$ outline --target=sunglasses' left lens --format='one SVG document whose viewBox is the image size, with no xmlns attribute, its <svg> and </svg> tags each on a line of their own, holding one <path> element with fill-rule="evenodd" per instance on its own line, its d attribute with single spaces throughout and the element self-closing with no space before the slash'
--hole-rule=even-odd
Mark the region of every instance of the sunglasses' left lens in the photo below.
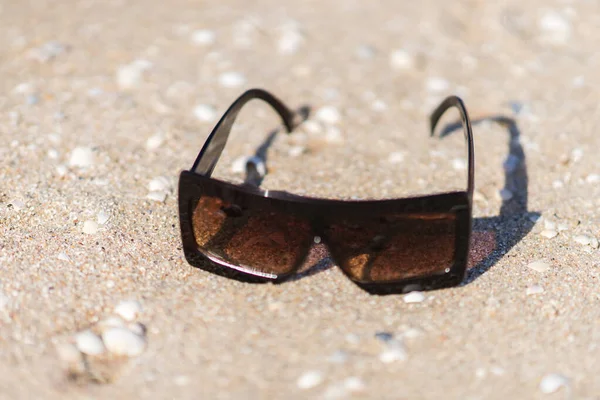
<svg viewBox="0 0 600 400">
<path fill-rule="evenodd" d="M 202 196 L 194 208 L 192 221 L 195 238 L 200 251 L 214 262 L 257 275 L 273 278 L 288 273 L 303 260 L 313 237 L 309 223 L 293 215 L 271 210 L 241 206 L 227 202 L 218 197 Z"/>
<path fill-rule="evenodd" d="M 331 223 L 326 230 L 326 237 L 335 259 L 350 277 L 358 281 L 367 282 L 391 282 L 446 273 L 453 266 L 455 255 L 456 231 L 456 215 L 452 213 L 424 214 L 405 214 L 363 218 L 352 217 Z"/>
</svg>

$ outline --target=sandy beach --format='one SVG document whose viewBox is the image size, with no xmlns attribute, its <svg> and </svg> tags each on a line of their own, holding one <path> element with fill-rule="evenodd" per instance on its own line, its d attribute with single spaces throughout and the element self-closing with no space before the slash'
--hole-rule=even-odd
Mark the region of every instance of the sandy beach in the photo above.
<svg viewBox="0 0 600 400">
<path fill-rule="evenodd" d="M 600 249 L 599 71 L 600 12 L 595 2 L 539 1 L 383 1 L 373 3 L 341 0 L 286 2 L 267 0 L 243 1 L 2 1 L 0 8 L 0 399 L 44 398 L 176 399 L 600 399 Z M 458 288 L 376 297 L 357 287 L 329 260 L 326 249 L 316 245 L 302 273 L 278 285 L 248 283 L 189 265 L 184 258 L 179 229 L 177 190 L 179 172 L 190 168 L 208 134 L 225 110 L 245 89 L 266 88 L 291 107 L 310 109 L 309 119 L 290 135 L 284 134 L 276 115 L 263 103 L 253 102 L 241 112 L 214 177 L 241 183 L 244 159 L 261 151 L 270 133 L 278 131 L 266 152 L 268 173 L 262 187 L 305 195 L 343 199 L 391 198 L 464 189 L 467 180 L 464 137 L 458 129 L 441 138 L 429 136 L 429 115 L 445 97 L 454 93 L 464 99 L 474 124 L 476 174 L 470 271 Z M 440 127 L 456 122 L 458 114 L 448 113 Z"/>
</svg>

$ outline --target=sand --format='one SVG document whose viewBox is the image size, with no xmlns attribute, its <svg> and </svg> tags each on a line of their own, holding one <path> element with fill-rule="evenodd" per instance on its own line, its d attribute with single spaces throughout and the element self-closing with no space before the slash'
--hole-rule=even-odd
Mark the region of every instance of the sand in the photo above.
<svg viewBox="0 0 600 400">
<path fill-rule="evenodd" d="M 594 2 L 501 1 L 420 2 L 278 1 L 96 1 L 4 1 L 0 11 L 0 398 L 277 398 L 478 399 L 597 398 L 600 393 L 600 341 L 598 296 L 600 219 L 600 185 L 598 88 L 598 10 Z M 310 106 L 311 119 L 290 136 L 278 134 L 268 150 L 266 188 L 331 198 L 389 198 L 461 188 L 466 184 L 463 138 L 460 131 L 441 139 L 428 137 L 428 115 L 447 94 L 462 96 L 474 120 L 476 169 L 472 270 L 459 287 L 410 295 L 371 296 L 355 285 L 329 261 L 312 261 L 317 267 L 280 285 L 244 283 L 188 266 L 181 249 L 176 190 L 179 172 L 190 167 L 216 120 L 237 96 L 250 87 L 265 87 L 292 107 Z M 143 309 L 135 319 L 144 348 L 132 355 L 100 354 L 74 366 L 62 349 L 82 330 L 102 331 L 98 323 L 115 314 L 115 307 L 123 300 L 136 300 Z M 266 106 L 253 102 L 241 115 L 214 176 L 240 182 L 239 157 L 253 155 L 279 122 Z M 536 260 L 546 264 L 546 268 L 528 268 Z M 456 121 L 451 113 L 443 122 Z"/>
</svg>

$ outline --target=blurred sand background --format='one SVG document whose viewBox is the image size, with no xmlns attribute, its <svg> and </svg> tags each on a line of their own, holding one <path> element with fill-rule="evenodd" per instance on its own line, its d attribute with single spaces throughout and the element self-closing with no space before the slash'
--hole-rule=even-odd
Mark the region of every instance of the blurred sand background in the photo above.
<svg viewBox="0 0 600 400">
<path fill-rule="evenodd" d="M 599 5 L 592 1 L 326 1 L 16 1 L 0 1 L 0 398 L 228 398 L 527 399 L 600 399 L 599 259 L 600 215 L 599 106 Z M 190 167 L 214 123 L 236 97 L 251 86 L 268 89 L 292 107 L 310 106 L 311 119 L 290 136 L 278 135 L 268 150 L 267 188 L 335 198 L 384 198 L 460 188 L 466 183 L 463 135 L 458 131 L 442 139 L 428 137 L 428 115 L 445 96 L 458 93 L 465 101 L 475 123 L 476 189 L 474 212 L 473 268 L 463 286 L 415 295 L 372 296 L 358 288 L 327 260 L 310 259 L 311 271 L 280 285 L 257 285 L 231 280 L 187 265 L 181 249 L 176 190 L 179 171 Z M 109 351 L 82 359 L 70 352 L 78 332 L 99 327 L 123 300 L 134 300 L 134 317 L 148 329 L 136 336 L 144 348 L 128 357 Z M 215 175 L 240 182 L 239 159 L 254 153 L 280 121 L 258 101 L 242 112 Z"/>
</svg>

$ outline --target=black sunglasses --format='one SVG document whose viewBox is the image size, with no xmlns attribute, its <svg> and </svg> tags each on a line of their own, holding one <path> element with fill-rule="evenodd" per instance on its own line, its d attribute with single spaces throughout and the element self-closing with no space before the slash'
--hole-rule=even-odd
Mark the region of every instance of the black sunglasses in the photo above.
<svg viewBox="0 0 600 400">
<path fill-rule="evenodd" d="M 294 113 L 279 100 L 265 90 L 253 89 L 241 95 L 224 114 L 206 141 L 190 171 L 181 171 L 179 183 L 179 212 L 184 254 L 191 265 L 201 267 L 209 260 L 218 265 L 268 280 L 281 281 L 299 269 L 313 244 L 319 240 L 327 246 L 334 261 L 353 282 L 371 293 L 385 293 L 432 289 L 456 285 L 463 280 L 467 267 L 472 221 L 472 201 L 474 185 L 474 154 L 471 124 L 463 101 L 454 95 L 446 98 L 431 115 L 431 136 L 442 114 L 453 106 L 460 111 L 468 149 L 468 177 L 467 190 L 435 194 L 426 196 L 386 200 L 348 201 L 304 197 L 281 191 L 263 190 L 252 184 L 233 184 L 210 177 L 221 155 L 236 117 L 244 105 L 252 99 L 260 99 L 271 105 L 281 117 L 289 133 L 301 122 L 300 113 Z"/>
</svg>

